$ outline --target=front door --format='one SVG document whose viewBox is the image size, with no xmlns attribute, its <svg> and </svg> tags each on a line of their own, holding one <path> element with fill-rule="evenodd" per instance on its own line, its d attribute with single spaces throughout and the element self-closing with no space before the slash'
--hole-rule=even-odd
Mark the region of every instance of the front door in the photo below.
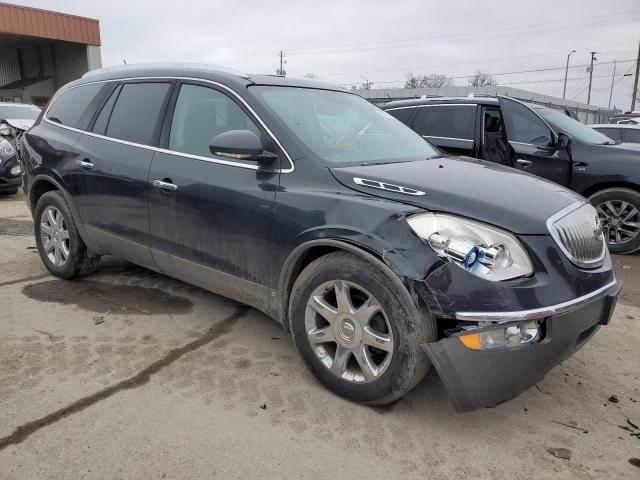
<svg viewBox="0 0 640 480">
<path fill-rule="evenodd" d="M 195 82 L 182 84 L 169 107 L 161 144 L 163 150 L 155 153 L 148 178 L 152 185 L 149 196 L 149 211 L 152 255 L 158 267 L 167 274 L 252 305 L 266 307 L 268 303 L 268 285 L 270 262 L 270 242 L 276 192 L 279 182 L 279 160 L 264 168 L 252 161 L 232 160 L 214 156 L 209 150 L 209 144 L 214 136 L 229 130 L 251 130 L 260 135 L 265 135 L 246 109 L 228 92 L 221 88 Z"/>
<path fill-rule="evenodd" d="M 505 97 L 499 97 L 501 111 L 509 145 L 511 166 L 521 170 L 547 179 L 567 187 L 570 183 L 571 161 L 566 150 L 556 149 L 555 135 L 549 126 L 531 109 L 521 102 Z"/>
<path fill-rule="evenodd" d="M 148 83 L 129 83 L 116 87 L 102 108 L 95 121 L 81 137 L 77 144 L 79 154 L 74 186 L 74 198 L 78 207 L 80 218 L 91 244 L 101 247 L 113 254 L 147 266 L 153 266 L 148 244 L 149 226 L 147 205 L 148 189 L 148 174 L 154 152 L 150 147 L 157 143 L 163 111 L 172 84 L 165 82 Z"/>
</svg>

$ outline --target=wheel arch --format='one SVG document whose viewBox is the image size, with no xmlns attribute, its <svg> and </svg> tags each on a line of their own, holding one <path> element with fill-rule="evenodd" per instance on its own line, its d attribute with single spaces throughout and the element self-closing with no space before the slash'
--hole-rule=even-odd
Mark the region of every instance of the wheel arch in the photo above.
<svg viewBox="0 0 640 480">
<path fill-rule="evenodd" d="M 601 182 L 590 186 L 581 193 L 584 197 L 589 198 L 595 194 L 601 191 L 609 189 L 620 188 L 632 190 L 636 192 L 636 193 L 640 193 L 640 185 L 635 183 L 630 182 L 618 181 L 609 181 L 605 182 Z"/>
<path fill-rule="evenodd" d="M 55 190 L 61 193 L 72 214 L 80 236 L 83 241 L 87 244 L 86 240 L 80 219 L 79 214 L 73 201 L 71 193 L 63 186 L 62 182 L 48 175 L 41 174 L 36 176 L 31 180 L 28 192 L 28 201 L 32 214 L 34 214 L 37 202 L 44 193 Z"/>
<path fill-rule="evenodd" d="M 332 252 L 343 251 L 356 255 L 381 270 L 406 297 L 407 304 L 413 306 L 417 310 L 416 301 L 410 293 L 402 278 L 391 268 L 385 263 L 383 257 L 377 252 L 363 245 L 338 239 L 309 240 L 295 248 L 286 259 L 279 278 L 277 297 L 276 313 L 285 329 L 289 331 L 289 309 L 290 295 L 294 284 L 300 273 L 313 261 Z"/>
</svg>

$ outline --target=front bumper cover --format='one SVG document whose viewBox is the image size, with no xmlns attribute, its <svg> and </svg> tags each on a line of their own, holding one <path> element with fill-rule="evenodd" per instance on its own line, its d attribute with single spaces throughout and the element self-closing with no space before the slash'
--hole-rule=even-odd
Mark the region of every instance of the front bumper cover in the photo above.
<svg viewBox="0 0 640 480">
<path fill-rule="evenodd" d="M 545 337 L 540 342 L 525 346 L 509 347 L 498 350 L 473 350 L 465 347 L 457 337 L 450 337 L 434 342 L 424 344 L 423 348 L 431 360 L 450 395 L 457 411 L 463 412 L 485 407 L 491 407 L 514 397 L 541 380 L 555 366 L 573 354 L 593 336 L 601 325 L 606 325 L 610 320 L 622 285 L 617 280 L 603 291 L 560 306 L 551 307 L 535 312 L 507 312 L 503 321 L 512 321 L 516 316 L 529 319 L 545 318 Z"/>
</svg>

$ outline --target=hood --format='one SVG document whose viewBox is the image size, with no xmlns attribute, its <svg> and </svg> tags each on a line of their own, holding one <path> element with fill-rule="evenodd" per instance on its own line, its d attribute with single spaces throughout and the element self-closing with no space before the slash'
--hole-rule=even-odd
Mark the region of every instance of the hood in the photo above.
<svg viewBox="0 0 640 480">
<path fill-rule="evenodd" d="M 440 157 L 438 158 L 410 162 L 334 168 L 330 169 L 337 180 L 347 187 L 367 194 L 390 199 L 429 210 L 450 213 L 492 224 L 517 234 L 549 234 L 545 221 L 554 213 L 583 198 L 575 193 L 561 186 L 532 175 L 489 162 L 462 157 Z M 354 178 L 383 182 L 424 192 L 424 195 L 412 195 L 356 184 Z"/>
<path fill-rule="evenodd" d="M 27 130 L 32 127 L 35 121 L 36 120 L 24 119 L 5 119 L 4 121 L 13 127 L 17 129 L 26 131 Z"/>
</svg>

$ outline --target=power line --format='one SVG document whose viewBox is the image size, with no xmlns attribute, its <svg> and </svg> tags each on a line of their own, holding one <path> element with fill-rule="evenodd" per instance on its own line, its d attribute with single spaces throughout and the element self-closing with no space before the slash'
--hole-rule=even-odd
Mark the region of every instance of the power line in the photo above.
<svg viewBox="0 0 640 480">
<path fill-rule="evenodd" d="M 557 51 L 534 54 L 505 57 L 493 59 L 483 59 L 465 62 L 460 62 L 444 64 L 437 64 L 425 66 L 412 67 L 404 68 L 354 72 L 342 72 L 330 75 L 333 77 L 349 76 L 353 75 L 379 73 L 398 72 L 404 72 L 408 71 L 417 72 L 430 69 L 475 64 L 481 64 L 489 62 L 511 60 L 519 60 L 519 59 L 553 55 L 555 54 L 566 53 L 566 49 L 565 50 Z M 576 49 L 576 51 L 581 51 L 590 50 L 594 47 L 584 47 Z M 599 51 L 604 47 L 615 45 L 620 45 L 621 43 L 615 44 L 602 45 L 599 47 Z M 625 42 L 621 44 L 631 44 L 635 45 L 635 42 Z M 635 53 L 635 50 L 627 52 L 628 53 Z M 579 65 L 576 67 L 587 66 L 585 65 Z M 574 68 L 577 66 L 571 66 L 568 68 Z M 610 52 L 602 52 L 606 54 Z"/>
<path fill-rule="evenodd" d="M 499 76 L 529 73 L 535 73 L 555 71 L 565 69 L 565 67 L 549 67 L 547 68 L 533 69 L 507 72 L 491 73 L 492 76 Z M 475 73 L 470 75 L 462 75 L 450 76 L 447 78 L 456 79 L 465 79 L 474 77 Z M 617 61 L 618 64 L 625 63 L 634 62 L 637 60 L 631 59 L 627 60 Z M 407 80 L 394 80 L 386 82 L 376 82 L 379 83 L 393 83 L 404 82 Z M 568 68 L 580 68 L 589 66 L 589 64 L 578 65 L 571 66 Z M 341 85 L 356 85 L 360 83 L 359 81 L 354 83 L 341 83 Z M 604 65 L 611 64 L 614 62 L 602 62 L 598 65 Z M 594 78 L 601 78 L 598 76 Z"/>
<path fill-rule="evenodd" d="M 533 24 L 472 32 L 461 34 L 437 35 L 413 39 L 395 40 L 384 42 L 356 44 L 335 46 L 327 46 L 289 49 L 286 51 L 292 55 L 299 55 L 323 53 L 344 53 L 353 51 L 378 50 L 392 48 L 405 48 L 407 43 L 418 43 L 435 40 L 463 38 L 463 41 L 475 41 L 507 35 L 524 35 L 544 33 L 562 28 L 562 30 L 577 28 L 583 28 L 604 25 L 633 22 L 638 20 L 627 18 L 615 19 L 590 23 L 569 25 L 556 25 L 562 23 L 567 23 L 567 20 L 537 24 Z M 582 20 L 593 18 L 608 17 L 632 13 L 640 13 L 637 10 L 593 17 L 583 17 Z M 527 31 L 528 28 L 546 26 L 555 24 L 554 28 L 535 29 Z"/>
</svg>

